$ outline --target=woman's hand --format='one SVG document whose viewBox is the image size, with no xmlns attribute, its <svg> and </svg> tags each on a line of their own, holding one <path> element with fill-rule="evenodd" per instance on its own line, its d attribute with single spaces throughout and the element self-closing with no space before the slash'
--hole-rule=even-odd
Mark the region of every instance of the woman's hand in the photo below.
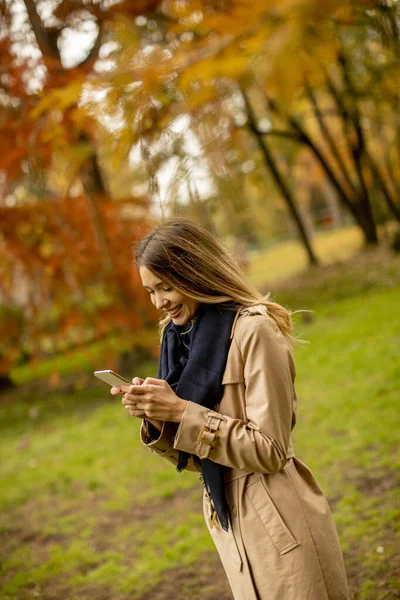
<svg viewBox="0 0 400 600">
<path fill-rule="evenodd" d="M 169 385 L 163 380 L 152 378 L 148 378 L 140 383 L 136 383 L 139 378 L 135 378 L 130 386 L 121 386 L 121 388 L 112 388 L 111 393 L 119 393 L 112 390 L 120 390 L 124 392 L 124 396 L 122 402 L 125 406 L 128 412 L 134 416 L 144 417 L 160 430 L 162 425 L 158 421 L 165 421 L 180 422 L 188 401 L 186 401 L 178 397 Z"/>
</svg>

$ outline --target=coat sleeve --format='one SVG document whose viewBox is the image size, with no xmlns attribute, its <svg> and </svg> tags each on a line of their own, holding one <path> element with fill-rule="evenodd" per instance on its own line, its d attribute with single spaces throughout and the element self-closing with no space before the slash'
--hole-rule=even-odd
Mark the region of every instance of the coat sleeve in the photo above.
<svg viewBox="0 0 400 600">
<path fill-rule="evenodd" d="M 165 458 L 175 466 L 177 466 L 178 462 L 179 450 L 174 448 L 174 438 L 177 428 L 177 423 L 164 422 L 158 436 L 148 426 L 147 420 L 143 420 L 141 426 L 140 435 L 142 443 L 152 452 L 163 458 Z M 199 470 L 193 461 L 193 457 L 189 457 L 188 464 L 185 470 L 194 471 L 198 472 Z"/>
<path fill-rule="evenodd" d="M 188 403 L 174 440 L 174 448 L 206 458 L 225 466 L 251 472 L 273 473 L 282 469 L 286 464 L 294 413 L 295 392 L 293 383 L 294 377 L 294 363 L 289 345 L 270 318 L 263 315 L 254 315 L 244 320 L 246 325 L 238 326 L 232 343 L 237 343 L 243 360 L 246 420 L 237 419 L 210 410 L 192 402 Z"/>
</svg>

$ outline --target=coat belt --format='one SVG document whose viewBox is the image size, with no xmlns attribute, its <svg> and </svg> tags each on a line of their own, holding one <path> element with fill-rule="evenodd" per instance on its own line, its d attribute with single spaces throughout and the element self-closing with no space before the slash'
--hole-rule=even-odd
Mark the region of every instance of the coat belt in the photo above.
<svg viewBox="0 0 400 600">
<path fill-rule="evenodd" d="M 224 479 L 225 483 L 244 477 L 250 475 L 251 473 L 247 471 L 233 468 L 230 468 L 225 471 L 224 475 Z M 291 451 L 287 456 L 287 461 L 290 459 L 295 457 L 294 451 Z"/>
</svg>

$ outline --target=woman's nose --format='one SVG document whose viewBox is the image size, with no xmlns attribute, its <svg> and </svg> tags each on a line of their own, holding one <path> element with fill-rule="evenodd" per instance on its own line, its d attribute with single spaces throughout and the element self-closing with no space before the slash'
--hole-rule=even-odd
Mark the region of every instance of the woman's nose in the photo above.
<svg viewBox="0 0 400 600">
<path fill-rule="evenodd" d="M 155 301 L 155 305 L 157 309 L 157 310 L 161 310 L 166 304 L 166 299 L 161 296 L 156 295 Z"/>
</svg>

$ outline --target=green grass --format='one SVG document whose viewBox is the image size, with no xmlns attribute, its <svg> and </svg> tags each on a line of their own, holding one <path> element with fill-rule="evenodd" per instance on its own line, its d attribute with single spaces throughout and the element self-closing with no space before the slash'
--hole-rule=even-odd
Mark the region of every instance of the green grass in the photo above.
<svg viewBox="0 0 400 600">
<path fill-rule="evenodd" d="M 0 406 L 0 559 L 1 600 L 63 597 L 95 600 L 106 597 L 116 600 L 137 599 L 164 580 L 165 573 L 195 569 L 214 548 L 200 514 L 201 486 L 195 473 L 177 474 L 172 465 L 152 455 L 139 443 L 137 422 L 125 414 L 117 399 L 110 397 L 107 386 L 78 390 L 52 391 L 39 383 L 27 384 L 3 396 Z M 353 591 L 357 600 L 390 600 L 400 592 L 396 575 L 400 509 L 398 475 L 400 456 L 398 443 L 400 362 L 398 351 L 400 336 L 400 296 L 398 259 L 386 256 L 384 263 L 379 253 L 358 258 L 346 264 L 313 271 L 282 286 L 276 297 L 288 299 L 293 309 L 311 305 L 314 310 L 311 321 L 298 318 L 296 332 L 310 343 L 295 347 L 297 368 L 298 422 L 294 434 L 296 454 L 310 466 L 332 503 Z M 204 583 L 200 578 L 191 598 L 202 597 Z M 222 592 L 214 589 L 207 598 L 219 597 Z M 170 591 L 156 598 L 170 599 Z"/>
<path fill-rule="evenodd" d="M 139 442 L 139 423 L 126 415 L 118 401 L 110 396 L 105 386 L 79 393 L 46 393 L 34 399 L 22 390 L 12 391 L 1 407 L 1 433 L 0 450 L 2 493 L 0 497 L 0 539 L 4 539 L 2 553 L 2 598 L 17 598 L 33 585 L 42 590 L 62 577 L 64 585 L 75 591 L 93 582 L 98 586 L 111 586 L 119 594 L 140 590 L 153 583 L 161 572 L 185 560 L 190 562 L 213 547 L 199 510 L 193 510 L 193 504 L 200 506 L 200 487 L 196 474 L 186 473 L 178 476 L 172 466 L 152 456 Z M 181 523 L 176 511 L 176 498 L 182 494 L 183 511 L 189 511 L 188 519 Z M 147 512 L 145 528 L 141 525 L 142 509 Z M 96 550 L 96 543 L 106 546 L 100 552 Z M 160 553 L 154 552 L 154 542 L 161 548 Z M 192 535 L 196 535 L 196 544 L 192 547 Z M 11 522 L 20 526 L 10 528 Z"/>
<path fill-rule="evenodd" d="M 394 448 L 398 433 L 394 427 L 388 432 L 387 423 L 397 423 L 399 418 L 398 404 L 400 388 L 400 359 L 399 355 L 400 321 L 398 310 L 400 303 L 400 287 L 387 290 L 378 290 L 363 298 L 345 300 L 321 308 L 316 311 L 315 322 L 304 329 L 304 336 L 311 344 L 296 346 L 297 367 L 299 374 L 297 386 L 300 399 L 300 436 L 299 445 L 308 457 L 317 456 L 313 461 L 319 470 L 326 468 L 340 442 L 341 460 L 373 470 L 374 466 L 400 468 Z M 303 434 L 305 427 L 313 433 L 312 437 Z M 377 419 L 380 414 L 385 418 Z"/>
</svg>

